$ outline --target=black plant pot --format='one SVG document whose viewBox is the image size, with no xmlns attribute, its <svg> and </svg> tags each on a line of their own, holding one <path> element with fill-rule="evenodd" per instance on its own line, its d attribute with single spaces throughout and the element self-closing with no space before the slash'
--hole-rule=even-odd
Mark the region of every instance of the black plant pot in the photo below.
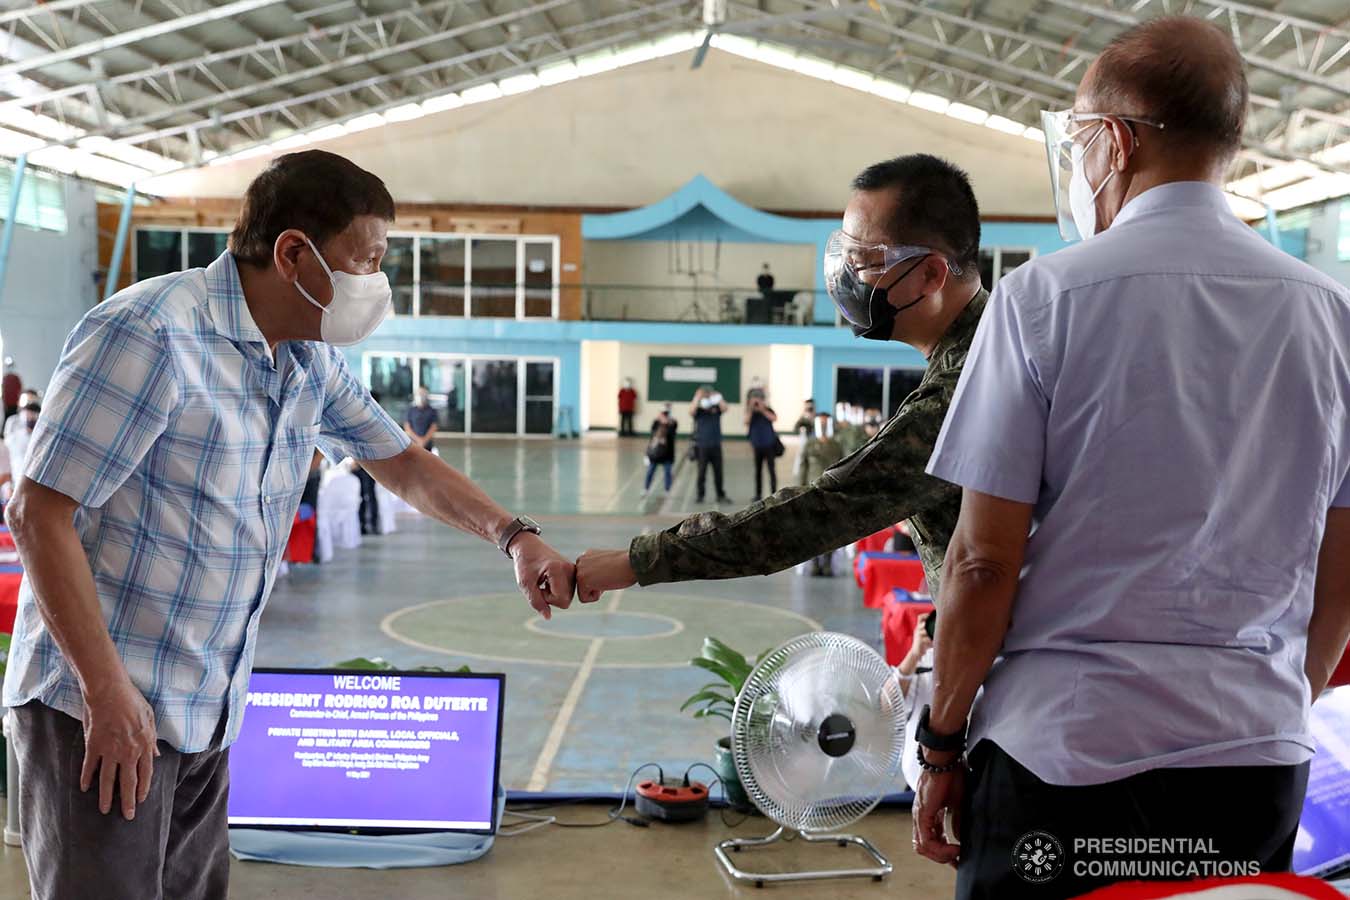
<svg viewBox="0 0 1350 900">
<path fill-rule="evenodd" d="M 715 746 L 715 768 L 721 780 L 726 799 L 733 809 L 744 812 L 750 811 L 752 806 L 738 776 L 731 747 L 731 738 L 727 736 L 718 740 Z"/>
</svg>

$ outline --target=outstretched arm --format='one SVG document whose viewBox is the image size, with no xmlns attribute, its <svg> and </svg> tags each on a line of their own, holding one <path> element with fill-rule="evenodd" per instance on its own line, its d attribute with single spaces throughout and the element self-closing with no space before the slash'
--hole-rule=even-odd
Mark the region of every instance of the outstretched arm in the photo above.
<svg viewBox="0 0 1350 900">
<path fill-rule="evenodd" d="M 808 487 L 789 487 L 732 515 L 700 513 L 663 532 L 635 537 L 628 550 L 589 551 L 578 562 L 579 591 L 583 602 L 592 602 L 604 592 L 633 585 L 771 574 L 857 540 L 939 503 L 952 486 L 924 472 L 950 397 L 948 388 L 935 383 L 915 394 L 901 411 L 867 444 L 827 470 Z"/>
<path fill-rule="evenodd" d="M 377 481 L 422 512 L 446 524 L 475 535 L 495 545 L 498 538 L 515 517 L 495 502 L 472 481 L 435 455 L 413 446 L 390 458 L 360 462 Z M 547 619 L 551 616 L 550 607 L 568 608 L 573 596 L 573 565 L 533 533 L 520 533 L 509 546 L 518 585 L 533 607 Z"/>
</svg>

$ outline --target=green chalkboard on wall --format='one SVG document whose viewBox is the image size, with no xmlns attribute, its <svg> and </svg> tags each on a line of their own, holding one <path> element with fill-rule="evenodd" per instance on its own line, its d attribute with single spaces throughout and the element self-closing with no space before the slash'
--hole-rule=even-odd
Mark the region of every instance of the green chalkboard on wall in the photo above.
<svg viewBox="0 0 1350 900">
<path fill-rule="evenodd" d="M 740 376 L 741 360 L 736 358 L 661 356 L 649 356 L 648 400 L 655 402 L 686 402 L 692 400 L 697 389 L 702 385 L 711 384 L 722 394 L 728 403 L 740 402 Z"/>
</svg>

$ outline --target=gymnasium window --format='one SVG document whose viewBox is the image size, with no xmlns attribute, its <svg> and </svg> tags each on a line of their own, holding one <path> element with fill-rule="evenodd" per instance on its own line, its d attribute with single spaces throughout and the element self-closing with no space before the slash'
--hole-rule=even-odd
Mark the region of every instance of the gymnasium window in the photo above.
<svg viewBox="0 0 1350 900">
<path fill-rule="evenodd" d="M 431 406 L 437 411 L 439 432 L 453 434 L 551 435 L 557 413 L 558 362 L 557 358 L 476 356 L 453 354 L 414 354 L 371 352 L 363 355 L 363 371 L 366 383 L 388 413 L 402 423 L 416 386 L 428 389 Z"/>
<path fill-rule="evenodd" d="M 559 238 L 549 235 L 522 235 L 389 234 L 387 251 L 381 267 L 389 277 L 396 316 L 557 319 L 560 289 L 557 282 Z M 208 265 L 225 249 L 229 230 L 164 226 L 140 226 L 136 228 L 132 251 L 135 280 Z"/>
<path fill-rule="evenodd" d="M 559 266 L 559 238 L 549 235 L 418 234 L 414 235 L 392 235 L 384 266 L 395 288 L 395 314 L 428 317 L 532 319 L 557 319 L 560 293 L 557 277 Z M 397 246 L 398 263 L 391 264 Z"/>
<path fill-rule="evenodd" d="M 229 232 L 225 229 L 148 226 L 136 227 L 132 251 L 134 278 L 137 281 L 187 269 L 207 266 L 225 250 Z"/>
<path fill-rule="evenodd" d="M 64 185 L 60 177 L 28 169 L 24 175 L 16 218 L 16 224 L 40 230 L 64 233 L 67 228 Z M 11 164 L 0 166 L 0 211 L 0 221 L 7 216 L 14 169 Z"/>
<path fill-rule="evenodd" d="M 1035 249 L 1010 247 L 989 247 L 980 249 L 978 262 L 982 283 L 985 288 L 992 291 L 1000 278 L 1030 260 L 1035 254 Z"/>
<path fill-rule="evenodd" d="M 861 367 L 839 366 L 835 368 L 835 404 L 847 403 L 856 408 L 880 410 L 886 419 L 893 415 L 904 400 L 918 385 L 924 374 L 924 369 L 907 367 Z"/>
</svg>

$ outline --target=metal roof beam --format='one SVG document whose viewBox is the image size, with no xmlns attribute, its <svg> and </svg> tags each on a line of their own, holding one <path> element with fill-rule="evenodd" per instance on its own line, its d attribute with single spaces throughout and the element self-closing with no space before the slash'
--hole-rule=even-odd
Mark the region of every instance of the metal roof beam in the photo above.
<svg viewBox="0 0 1350 900">
<path fill-rule="evenodd" d="M 270 79 L 250 83 L 222 92 L 209 94 L 195 100 L 158 112 L 132 118 L 113 129 L 93 130 L 92 135 L 104 135 L 149 124 L 206 107 L 215 107 L 257 93 L 282 87 L 300 81 L 323 76 L 334 71 L 359 65 L 420 47 L 449 40 L 464 34 L 497 26 L 572 2 L 574 0 L 544 0 L 534 5 L 486 19 L 479 19 L 453 29 L 419 37 L 397 44 L 355 55 L 346 55 L 324 64 L 281 74 Z M 409 77 L 423 67 L 416 67 L 399 73 L 391 73 L 389 78 Z M 344 93 L 353 88 L 346 84 L 336 84 L 330 90 L 334 93 Z"/>
<path fill-rule="evenodd" d="M 1077 85 L 1068 85 L 1054 93 L 1047 93 L 989 74 L 988 69 L 977 71 L 949 65 L 930 58 L 910 55 L 906 59 L 954 79 L 964 79 L 967 84 L 974 82 L 977 89 L 965 93 L 962 98 L 947 97 L 964 101 L 978 98 L 971 96 L 979 93 L 979 84 L 983 83 L 1018 98 L 1018 106 L 1033 102 L 1037 108 L 1059 104 L 1071 104 Z M 1239 154 L 1244 159 L 1273 159 L 1308 162 L 1326 171 L 1350 175 L 1350 167 L 1319 162 L 1306 155 L 1295 154 L 1272 142 L 1248 138 Z M 832 43 L 846 50 L 894 53 L 894 48 L 868 41 L 846 39 L 836 34 Z M 1350 127 L 1350 118 L 1308 109 L 1307 116 L 1321 118 Z M 800 22 L 788 23 L 811 34 L 819 34 L 821 30 Z M 975 103 L 993 114 L 1007 114 L 998 110 L 988 110 L 988 104 Z M 897 36 L 901 44 L 912 35 L 906 34 Z M 1277 102 L 1268 98 L 1261 98 L 1272 105 Z M 920 9 L 912 13 L 919 16 L 925 13 Z M 1029 46 L 1024 42 L 1019 49 Z"/>
<path fill-rule="evenodd" d="M 0 79 L 34 69 L 82 58 L 112 49 L 178 31 L 208 22 L 239 15 L 262 7 L 276 4 L 284 0 L 237 0 L 223 6 L 212 8 L 190 15 L 164 21 L 104 37 L 62 50 L 0 66 Z"/>
<path fill-rule="evenodd" d="M 44 4 L 7 11 L 0 13 L 0 24 L 16 21 L 28 20 L 41 15 L 50 15 L 67 10 L 89 5 L 100 0 L 50 0 Z"/>
<path fill-rule="evenodd" d="M 342 38 L 377 21 L 390 20 L 409 15 L 415 11 L 426 11 L 458 5 L 459 0 L 433 0 L 418 6 L 406 8 L 376 16 L 368 16 L 340 24 L 301 32 L 253 45 L 208 53 L 198 57 L 167 64 L 163 63 L 133 72 L 97 81 L 108 86 L 135 84 L 150 78 L 192 70 L 207 71 L 207 67 L 217 63 L 258 56 L 299 44 L 308 44 L 323 40 Z M 96 81 L 92 80 L 26 97 L 0 101 L 0 108 L 15 106 L 30 106 L 51 100 L 86 92 Z M 217 84 L 212 90 L 226 90 Z"/>
<path fill-rule="evenodd" d="M 417 102 L 451 92 L 459 92 L 487 82 L 527 73 L 539 67 L 565 61 L 579 55 L 670 31 L 672 25 L 683 26 L 687 22 L 666 16 L 655 22 L 644 24 L 615 35 L 576 45 L 567 50 L 556 52 L 529 62 L 496 71 L 488 75 L 479 75 L 462 80 L 449 86 L 404 98 L 382 106 L 363 109 L 361 115 L 378 112 L 402 103 Z M 571 34 L 599 26 L 642 17 L 648 13 L 688 7 L 684 0 L 663 0 L 649 6 L 563 29 L 560 33 Z M 542 34 L 525 39 L 520 43 L 530 45 L 547 42 L 550 35 Z M 200 165 L 185 165 L 179 169 L 150 176 L 156 178 L 200 167 Z M 496 53 L 498 48 L 486 48 L 464 56 L 481 56 Z M 252 147 L 236 148 L 232 153 L 247 151 Z M 352 115 L 334 121 L 339 122 L 356 117 Z M 252 146 L 263 146 L 264 141 Z M 443 62 L 448 66 L 452 61 Z"/>
<path fill-rule="evenodd" d="M 1309 87 L 1314 87 L 1350 98 L 1350 82 L 1337 81 L 1320 74 L 1264 57 L 1251 50 L 1243 49 L 1243 56 L 1248 65 L 1295 81 Z M 1092 16 L 1097 19 L 1128 27 L 1139 24 L 1146 20 L 1140 17 L 1079 0 L 1049 0 L 1056 5 Z M 1196 5 L 1211 7 L 1211 11 L 1235 13 L 1240 5 L 1246 10 L 1254 9 L 1241 4 L 1230 3 L 1225 0 L 1195 0 Z M 1300 19 L 1304 27 L 1316 27 L 1319 32 L 1339 32 L 1332 25 L 1318 25 Z M 1242 44 L 1242 37 L 1236 21 L 1227 21 L 1234 34 L 1235 43 Z M 1156 0 L 1137 0 L 1132 9 L 1144 8 Z M 1268 13 L 1277 20 L 1289 18 L 1276 13 Z M 1346 32 L 1345 39 L 1350 42 L 1350 32 Z"/>
<path fill-rule="evenodd" d="M 942 74 L 975 83 L 976 87 L 980 84 L 987 84 L 1002 91 L 1014 94 L 1027 101 L 1034 101 L 1038 108 L 1066 103 L 1066 94 L 1051 95 L 985 74 L 941 63 L 931 59 L 910 56 L 907 60 L 917 62 Z M 803 40 L 771 36 L 765 38 L 771 42 L 809 49 L 813 47 L 824 46 L 851 52 L 863 52 L 891 57 L 895 57 L 895 47 L 857 39 L 848 39 L 839 34 L 831 38 L 820 37 L 818 29 L 801 29 L 813 37 Z M 884 64 L 872 70 L 874 76 L 885 70 Z M 802 24 L 794 21 L 794 25 Z"/>
<path fill-rule="evenodd" d="M 377 86 L 396 79 L 408 79 L 427 72 L 461 66 L 465 63 L 502 54 L 504 47 L 492 46 L 397 72 L 378 75 L 350 83 L 190 123 L 119 138 L 114 142 L 136 145 L 160 138 L 183 134 L 194 127 L 203 130 L 296 106 L 321 101 L 338 94 L 349 93 Z M 564 29 L 564 34 L 573 34 L 630 21 L 686 5 L 684 0 L 662 0 L 656 3 Z M 574 47 L 569 50 L 486 74 L 476 73 L 465 84 L 469 86 L 505 77 L 517 71 L 525 71 L 554 60 L 587 51 Z M 658 27 L 669 30 L 671 26 L 683 24 L 678 17 L 662 16 L 657 22 L 642 28 L 644 32 Z M 521 46 L 526 47 L 548 41 L 552 35 L 542 34 L 521 41 Z M 614 45 L 618 38 L 596 40 L 587 45 L 587 49 Z M 364 107 L 360 113 L 413 101 L 412 97 L 374 107 Z M 434 96 L 458 89 L 446 87 L 412 96 L 417 97 Z M 326 121 L 313 123 L 313 127 L 324 125 Z M 624 33 L 625 39 L 635 32 Z"/>
<path fill-rule="evenodd" d="M 855 13 L 841 13 L 847 18 L 874 29 L 898 38 L 903 42 L 911 42 L 965 61 L 980 69 L 991 67 L 999 69 L 1016 77 L 1036 81 L 1055 90 L 1072 94 L 1076 89 L 1076 84 L 1038 70 L 1017 65 L 995 55 L 975 52 L 951 43 L 938 31 L 939 37 L 932 37 Z M 827 0 L 800 0 L 804 5 L 814 8 L 832 8 Z M 1034 41 L 1019 35 L 1019 40 L 1025 45 L 1034 46 Z M 981 30 L 979 24 L 974 24 L 975 30 Z M 922 14 L 926 16 L 930 11 L 925 9 Z M 972 70 L 973 75 L 979 70 Z"/>
</svg>

